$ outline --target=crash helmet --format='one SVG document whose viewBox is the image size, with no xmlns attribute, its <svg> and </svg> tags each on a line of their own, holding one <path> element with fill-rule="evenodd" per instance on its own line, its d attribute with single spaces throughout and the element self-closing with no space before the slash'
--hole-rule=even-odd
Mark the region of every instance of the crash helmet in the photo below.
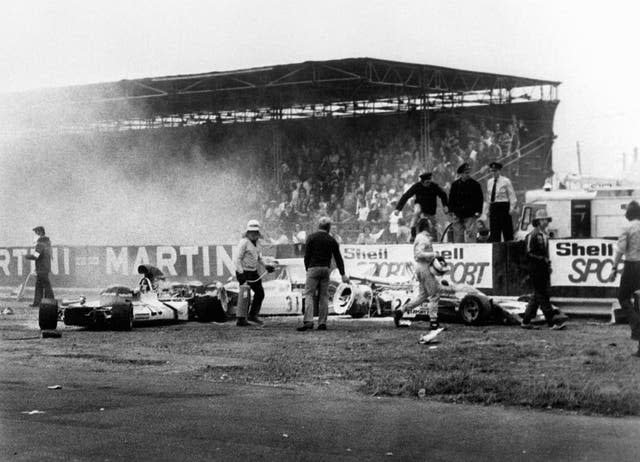
<svg viewBox="0 0 640 462">
<path fill-rule="evenodd" d="M 442 276 L 450 271 L 450 266 L 445 259 L 441 256 L 436 256 L 432 261 L 430 265 L 430 269 L 432 273 L 437 276 Z"/>
</svg>

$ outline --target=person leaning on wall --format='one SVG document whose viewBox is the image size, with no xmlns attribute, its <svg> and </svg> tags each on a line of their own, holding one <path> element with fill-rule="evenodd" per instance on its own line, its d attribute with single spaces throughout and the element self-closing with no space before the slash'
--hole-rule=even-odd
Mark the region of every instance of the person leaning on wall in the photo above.
<svg viewBox="0 0 640 462">
<path fill-rule="evenodd" d="M 613 264 L 613 270 L 609 282 L 614 282 L 619 272 L 618 267 L 624 255 L 624 262 L 617 297 L 622 309 L 626 313 L 631 332 L 631 339 L 638 342 L 637 350 L 632 355 L 640 358 L 640 312 L 633 300 L 634 293 L 640 289 L 640 203 L 632 201 L 626 206 L 625 218 L 630 222 L 624 228 L 618 239 Z"/>
<path fill-rule="evenodd" d="M 399 214 L 409 199 L 415 196 L 415 200 L 413 217 L 411 225 L 411 242 L 413 243 L 417 233 L 417 223 L 422 218 L 427 218 L 430 222 L 430 233 L 434 242 L 438 240 L 437 231 L 436 213 L 437 207 L 437 199 L 439 196 L 445 214 L 449 213 L 448 204 L 448 198 L 446 193 L 439 185 L 432 181 L 432 172 L 424 172 L 419 177 L 420 181 L 412 185 L 400 198 L 395 208 L 394 214 Z"/>
</svg>

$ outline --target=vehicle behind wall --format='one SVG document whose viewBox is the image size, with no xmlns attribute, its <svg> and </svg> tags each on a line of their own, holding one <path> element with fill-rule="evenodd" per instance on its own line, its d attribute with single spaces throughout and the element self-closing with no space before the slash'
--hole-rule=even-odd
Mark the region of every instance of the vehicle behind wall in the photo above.
<svg viewBox="0 0 640 462">
<path fill-rule="evenodd" d="M 575 190 L 538 190 L 526 191 L 524 203 L 516 232 L 516 240 L 522 240 L 533 228 L 532 221 L 538 209 L 546 209 L 547 213 L 552 219 L 548 229 L 552 238 L 615 238 L 627 221 L 624 216 L 627 204 L 632 200 L 640 199 L 640 190 L 633 188 L 610 188 Z"/>
</svg>

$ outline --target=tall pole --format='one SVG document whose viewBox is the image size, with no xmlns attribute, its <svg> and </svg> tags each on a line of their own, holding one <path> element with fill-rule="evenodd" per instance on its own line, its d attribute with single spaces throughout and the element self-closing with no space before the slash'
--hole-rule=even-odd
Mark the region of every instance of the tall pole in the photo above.
<svg viewBox="0 0 640 462">
<path fill-rule="evenodd" d="M 581 177 L 582 175 L 581 159 L 580 146 L 579 141 L 576 141 L 576 148 L 578 164 L 578 172 Z"/>
</svg>

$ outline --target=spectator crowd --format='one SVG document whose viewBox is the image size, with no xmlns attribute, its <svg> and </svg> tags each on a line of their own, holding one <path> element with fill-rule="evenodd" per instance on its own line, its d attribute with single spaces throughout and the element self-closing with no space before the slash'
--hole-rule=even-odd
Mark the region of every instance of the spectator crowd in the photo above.
<svg viewBox="0 0 640 462">
<path fill-rule="evenodd" d="M 473 121 L 463 118 L 446 119 L 430 131 L 429 153 L 433 153 L 431 161 L 421 161 L 419 153 L 419 136 L 410 126 L 392 125 L 354 130 L 350 133 L 316 133 L 301 140 L 294 136 L 283 141 L 283 151 L 279 164 L 278 181 L 260 190 L 260 196 L 270 198 L 260 203 L 260 215 L 265 224 L 269 239 L 274 243 L 302 243 L 320 216 L 330 216 L 333 222 L 333 233 L 344 243 L 368 244 L 381 243 L 408 243 L 410 238 L 410 225 L 414 208 L 405 206 L 401 214 L 393 213 L 403 193 L 419 180 L 419 175 L 426 171 L 433 172 L 432 180 L 448 193 L 462 163 L 467 163 L 473 172 L 484 172 L 489 162 L 520 155 L 519 151 L 522 141 L 528 135 L 525 123 L 514 118 L 506 123 L 484 119 Z M 438 236 L 444 231 L 447 221 L 442 208 L 438 208 Z M 326 131 L 332 131 L 330 127 L 324 127 Z"/>
</svg>

